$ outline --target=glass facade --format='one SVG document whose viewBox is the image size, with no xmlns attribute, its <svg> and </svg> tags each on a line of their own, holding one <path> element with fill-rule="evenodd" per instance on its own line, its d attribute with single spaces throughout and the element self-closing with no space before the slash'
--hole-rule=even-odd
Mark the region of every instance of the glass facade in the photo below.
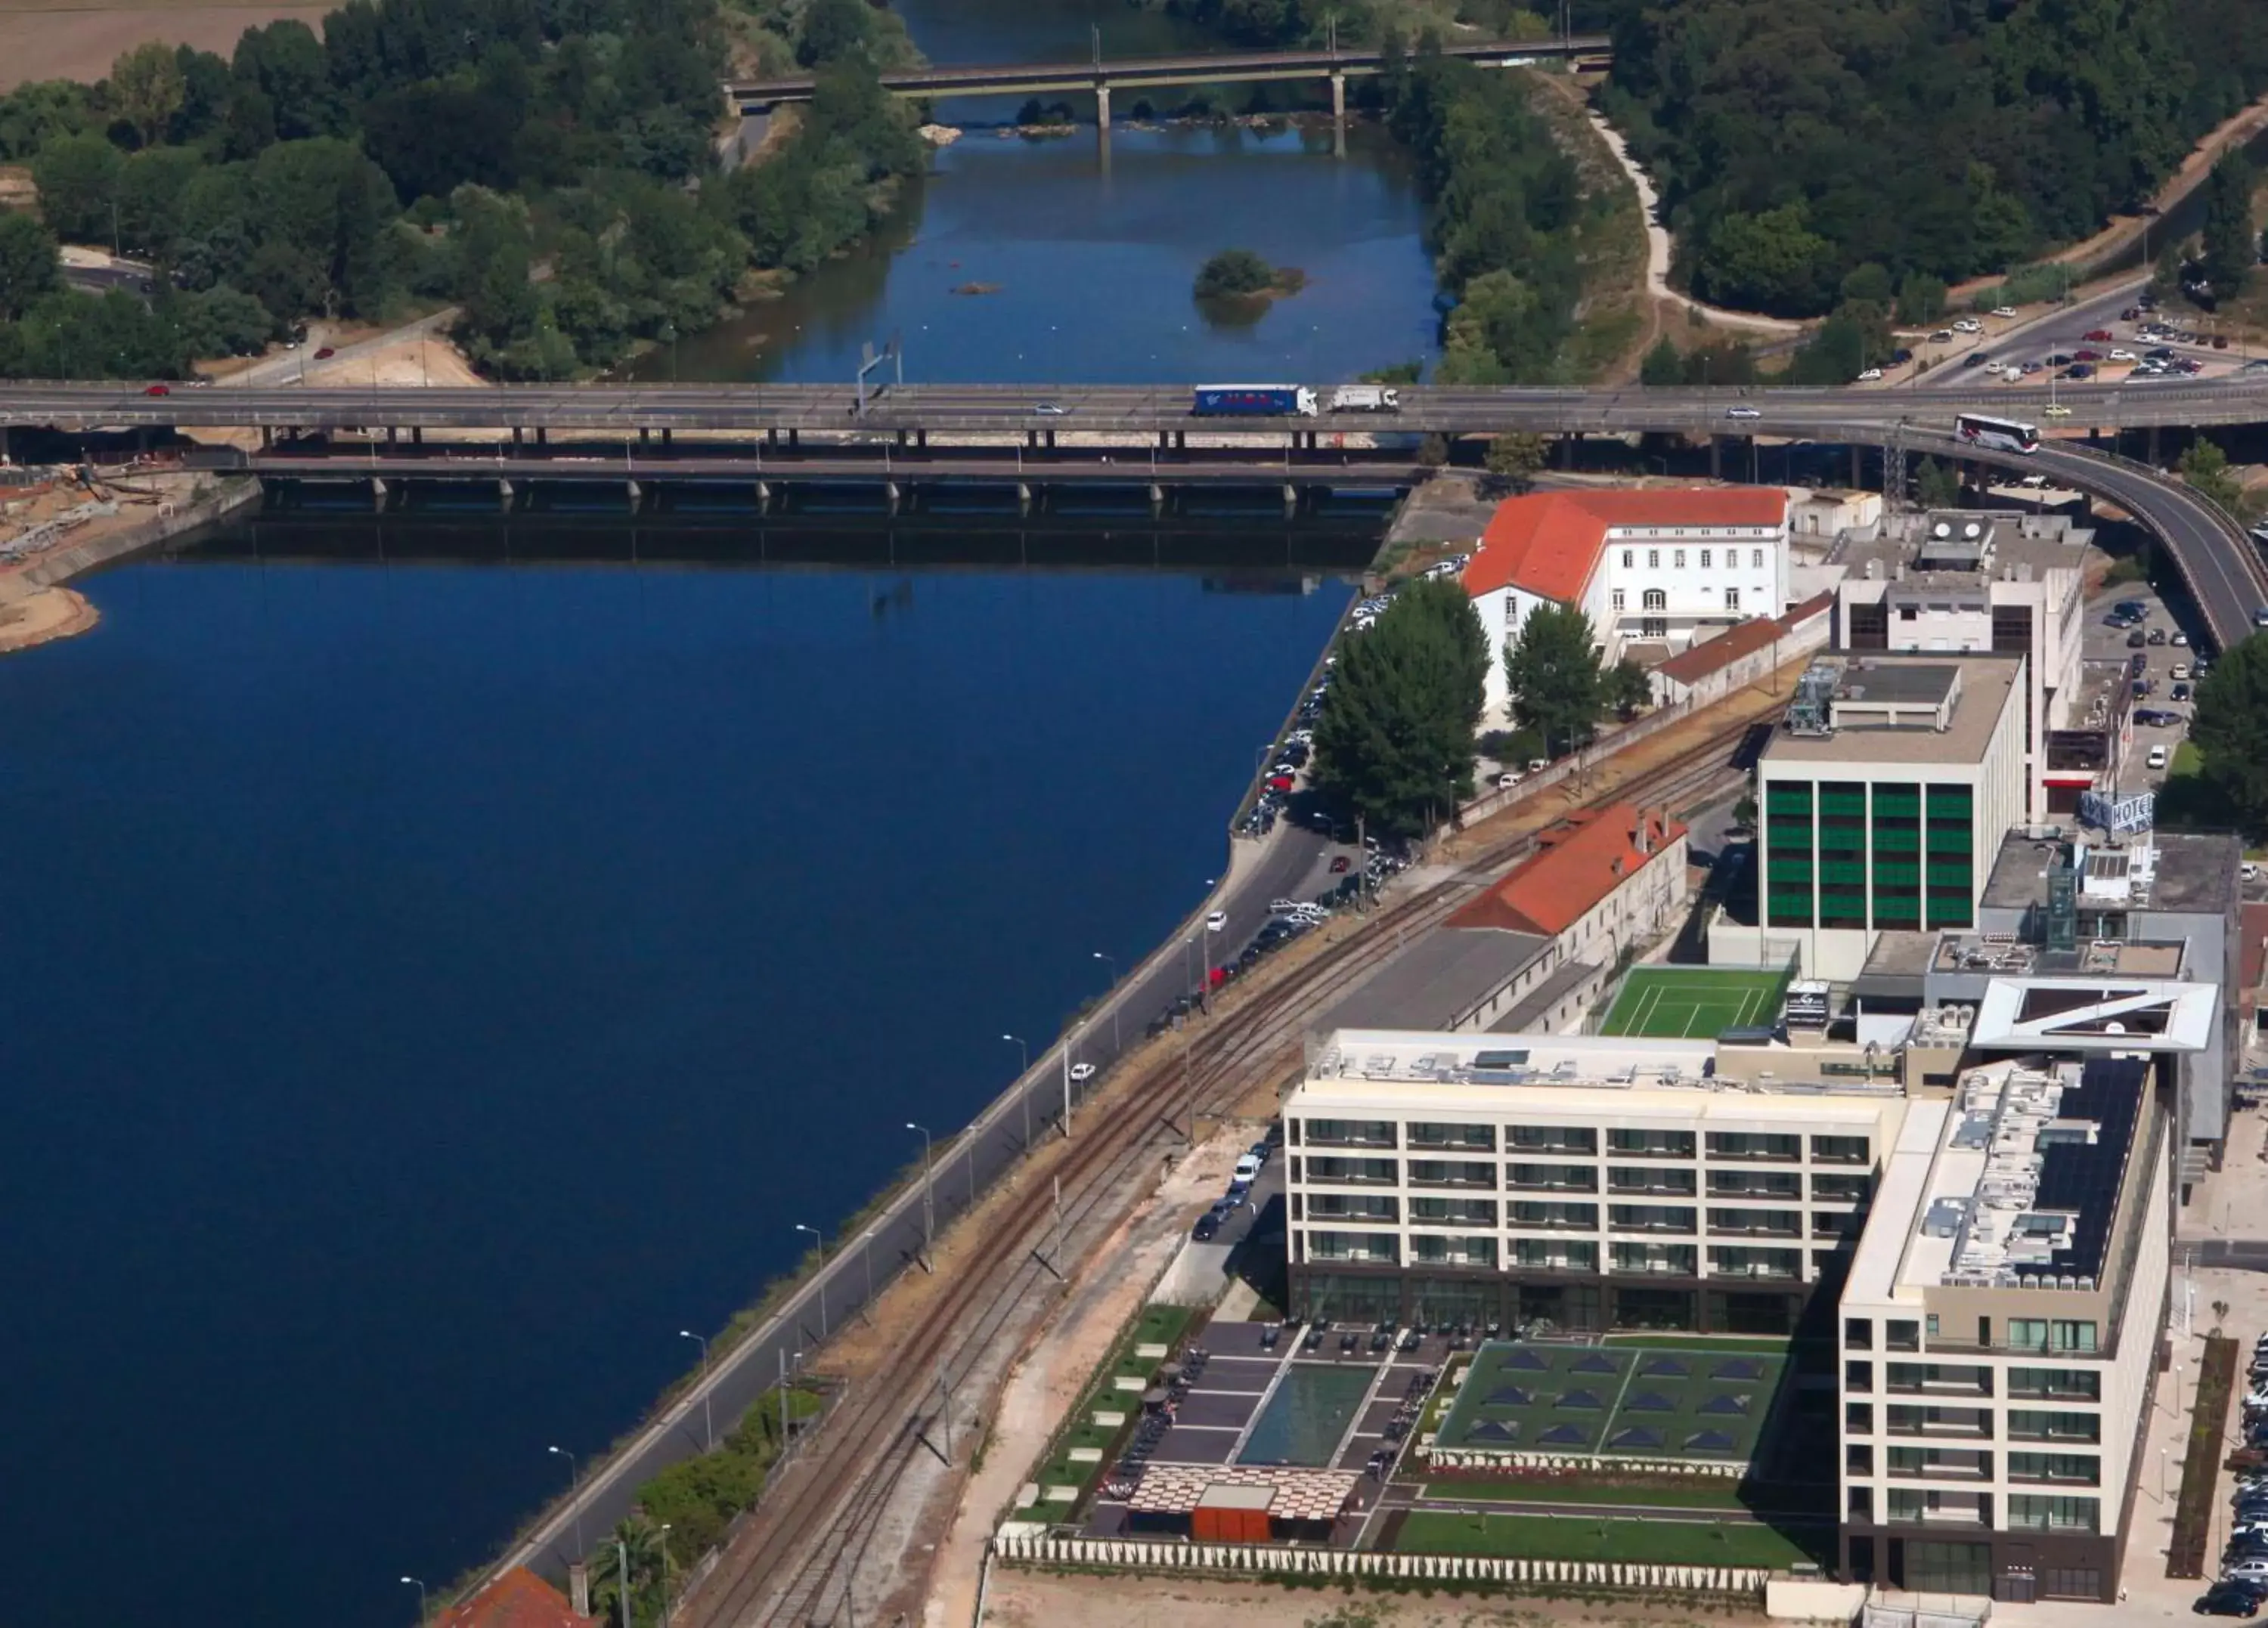
<svg viewBox="0 0 2268 1628">
<path fill-rule="evenodd" d="M 1770 928 L 1913 929 L 1974 926 L 1975 863 L 1975 797 L 1970 787 L 1913 783 L 1774 781 L 1764 786 L 1765 923 Z"/>
</svg>

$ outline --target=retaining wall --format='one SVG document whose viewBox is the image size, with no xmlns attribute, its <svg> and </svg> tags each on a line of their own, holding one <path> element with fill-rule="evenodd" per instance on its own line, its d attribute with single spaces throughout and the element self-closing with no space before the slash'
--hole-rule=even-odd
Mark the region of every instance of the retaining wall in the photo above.
<svg viewBox="0 0 2268 1628">
<path fill-rule="evenodd" d="M 1037 1565 L 1085 1566 L 1145 1572 L 1211 1573 L 1235 1575 L 1276 1574 L 1483 1583 L 1582 1586 L 1742 1595 L 1759 1600 L 1771 1574 L 1766 1569 L 1667 1566 L 1630 1562 L 1565 1561 L 1513 1557 L 1437 1556 L 1320 1548 L 1067 1537 L 1035 1535 L 1012 1522 L 994 1536 L 993 1551 L 1001 1560 Z"/>
</svg>

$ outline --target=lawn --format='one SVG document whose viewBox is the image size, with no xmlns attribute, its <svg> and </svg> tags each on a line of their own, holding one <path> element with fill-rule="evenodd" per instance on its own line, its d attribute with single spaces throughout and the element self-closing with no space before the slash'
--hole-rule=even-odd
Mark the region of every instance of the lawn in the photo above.
<svg viewBox="0 0 2268 1628">
<path fill-rule="evenodd" d="M 1096 1479 L 1114 1460 L 1140 1411 L 1139 1393 L 1118 1390 L 1114 1382 L 1119 1376 L 1146 1381 L 1154 1375 L 1161 1359 L 1138 1357 L 1136 1351 L 1145 1345 L 1163 1346 L 1170 1351 L 1182 1338 L 1196 1315 L 1190 1309 L 1164 1305 L 1145 1306 L 1132 1329 L 1113 1350 L 1045 1455 L 1035 1478 L 1042 1486 L 1071 1485 L 1079 1488 L 1079 1499 L 1072 1505 L 1047 1507 L 1052 1514 L 1064 1517 L 1083 1505 Z M 1115 1426 L 1098 1426 L 1093 1417 L 1097 1410 L 1119 1413 L 1124 1421 Z M 1098 1458 L 1073 1462 L 1070 1453 L 1081 1448 L 1098 1450 Z"/>
<path fill-rule="evenodd" d="M 1624 1037 L 1713 1038 L 1728 1029 L 1755 1026 L 1773 1020 L 1787 979 L 1787 971 L 1653 966 L 1634 967 L 1626 977 L 1602 1026 L 1602 1034 Z"/>
<path fill-rule="evenodd" d="M 1836 1529 L 1831 1522 L 1794 1529 L 1795 1536 L 1757 1523 L 1488 1514 L 1413 1511 L 1402 1527 L 1397 1546 L 1402 1552 L 1500 1556 L 1550 1559 L 1618 1561 L 1667 1565 L 1711 1565 L 1785 1569 L 1803 1563 L 1822 1563 L 1836 1540 Z"/>
<path fill-rule="evenodd" d="M 1743 1507 L 1734 1482 L 1724 1478 L 1694 1478 L 1690 1485 L 1649 1485 L 1577 1481 L 1565 1477 L 1533 1481 L 1431 1474 L 1421 1476 L 1421 1496 L 1427 1500 L 1559 1505 L 1631 1506 L 1653 1507 L 1735 1510 Z"/>
</svg>

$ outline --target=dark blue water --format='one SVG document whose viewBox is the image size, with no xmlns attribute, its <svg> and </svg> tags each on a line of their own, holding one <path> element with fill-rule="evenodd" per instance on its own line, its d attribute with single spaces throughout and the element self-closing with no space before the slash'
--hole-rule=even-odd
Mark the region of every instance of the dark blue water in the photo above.
<svg viewBox="0 0 2268 1628">
<path fill-rule="evenodd" d="M 564 1478 L 546 1445 L 600 1448 L 694 1355 L 678 1329 L 712 1329 L 800 1253 L 796 1221 L 829 1227 L 917 1151 L 902 1124 L 961 1125 L 1013 1069 L 1004 1029 L 1042 1038 L 1098 986 L 1092 950 L 1142 954 L 1217 875 L 1226 812 L 1344 602 L 1344 590 L 1235 596 L 1178 576 L 145 565 L 85 583 L 104 620 L 92 635 L 0 663 L 0 828 L 7 831 L 0 991 L 1 1304 L 11 1621 L 38 1628 L 400 1624 L 416 1603 L 397 1576 L 453 1577 Z"/>
</svg>

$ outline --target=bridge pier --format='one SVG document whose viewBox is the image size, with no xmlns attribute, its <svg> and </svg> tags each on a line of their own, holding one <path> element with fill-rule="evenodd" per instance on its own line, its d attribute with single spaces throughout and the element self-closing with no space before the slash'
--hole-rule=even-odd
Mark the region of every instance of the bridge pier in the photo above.
<svg viewBox="0 0 2268 1628">
<path fill-rule="evenodd" d="M 629 508 L 634 514 L 640 509 L 644 495 L 640 483 L 634 479 L 626 480 L 625 485 Z"/>
<path fill-rule="evenodd" d="M 1151 513 L 1153 518 L 1161 515 L 1165 507 L 1166 495 L 1162 486 L 1153 482 L 1148 488 L 1148 494 Z"/>
<path fill-rule="evenodd" d="M 671 450 L 673 432 L 670 428 L 666 427 L 661 429 L 661 444 L 664 452 L 667 453 Z"/>
<path fill-rule="evenodd" d="M 1710 470 L 1712 479 L 1722 479 L 1722 458 L 1723 444 L 1722 437 L 1713 433 L 1709 436 Z"/>
<path fill-rule="evenodd" d="M 2154 422 L 2147 427 L 2145 461 L 2155 467 L 2160 466 L 2159 428 Z"/>
<path fill-rule="evenodd" d="M 899 513 L 902 498 L 901 488 L 895 480 L 884 482 L 884 489 L 887 500 L 888 514 L 895 517 Z"/>
<path fill-rule="evenodd" d="M 755 493 L 759 514 L 769 514 L 772 495 L 770 485 L 760 479 L 755 485 Z"/>
<path fill-rule="evenodd" d="M 544 426 L 538 426 L 535 430 L 536 445 L 540 448 L 548 447 L 548 428 Z"/>
<path fill-rule="evenodd" d="M 387 506 L 388 488 L 384 480 L 377 477 L 372 477 L 370 482 L 373 510 L 382 513 Z"/>
<path fill-rule="evenodd" d="M 422 427 L 412 426 L 411 430 L 411 444 L 414 449 L 422 447 Z"/>
<path fill-rule="evenodd" d="M 1287 518 L 1295 517 L 1299 511 L 1300 499 L 1298 487 L 1286 481 L 1282 488 L 1285 513 Z"/>
<path fill-rule="evenodd" d="M 1329 76 L 1331 99 L 1334 140 L 1334 156 L 1340 158 L 1345 157 L 1345 139 L 1346 111 L 1345 103 L 1346 77 L 1343 71 L 1334 71 Z"/>
<path fill-rule="evenodd" d="M 1862 481 L 1862 467 L 1861 447 L 1855 442 L 1850 446 L 1850 471 L 1849 488 L 1855 491 L 1863 489 Z"/>
<path fill-rule="evenodd" d="M 512 444 L 516 455 L 523 445 L 523 429 L 515 425 L 511 431 Z"/>
<path fill-rule="evenodd" d="M 497 482 L 500 509 L 508 512 L 513 507 L 514 495 L 514 487 L 509 480 L 500 480 Z"/>
<path fill-rule="evenodd" d="M 1099 131 L 1107 136 L 1111 127 L 1111 88 L 1108 82 L 1098 80 L 1095 92 L 1098 109 L 1097 120 Z"/>
<path fill-rule="evenodd" d="M 1020 517 L 1028 517 L 1031 512 L 1033 504 L 1033 488 L 1027 482 L 1019 481 L 1016 487 Z"/>
<path fill-rule="evenodd" d="M 398 427 L 389 425 L 387 429 L 387 440 L 389 447 L 398 444 Z"/>
</svg>

